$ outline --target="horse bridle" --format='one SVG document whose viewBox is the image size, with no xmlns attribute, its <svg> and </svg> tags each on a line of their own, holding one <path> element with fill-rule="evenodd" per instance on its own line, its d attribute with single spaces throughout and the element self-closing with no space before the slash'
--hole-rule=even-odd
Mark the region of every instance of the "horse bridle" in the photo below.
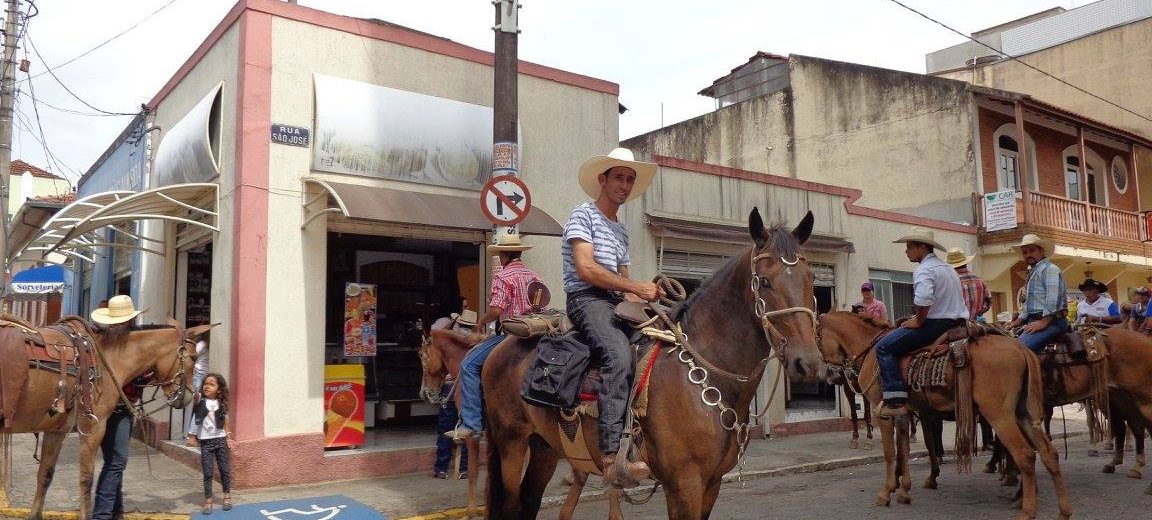
<svg viewBox="0 0 1152 520">
<path fill-rule="evenodd" d="M 775 317 L 797 313 L 806 314 L 811 320 L 814 328 L 819 327 L 816 312 L 811 308 L 798 306 L 769 311 L 766 302 L 760 294 L 764 278 L 756 271 L 756 266 L 759 261 L 776 255 L 772 252 L 757 254 L 753 251 L 750 262 L 751 278 L 750 286 L 754 300 L 754 314 L 760 319 L 763 331 L 771 349 L 771 354 L 761 362 L 765 362 L 774 357 L 783 365 L 785 361 L 785 355 L 787 347 L 787 338 L 771 321 Z M 796 265 L 802 260 L 806 260 L 802 254 L 797 253 L 795 257 L 790 261 L 779 255 L 779 259 L 786 267 L 786 271 L 791 274 L 791 267 Z"/>
<path fill-rule="evenodd" d="M 843 354 L 840 361 L 829 360 L 826 356 L 822 356 L 824 363 L 832 370 L 840 373 L 848 388 L 854 392 L 863 395 L 863 390 L 859 383 L 859 377 L 864 358 L 873 349 L 879 338 L 891 329 L 881 329 L 869 342 L 869 346 L 855 356 L 848 356 L 848 352 L 839 344 L 837 349 Z M 823 325 L 822 320 L 816 319 L 816 344 L 818 349 L 822 345 Z"/>
<path fill-rule="evenodd" d="M 151 386 L 160 388 L 163 392 L 163 387 L 176 383 L 178 388 L 170 395 L 165 394 L 165 399 L 167 406 L 175 408 L 175 404 L 184 401 L 185 393 L 190 390 L 187 388 L 186 363 L 190 353 L 189 344 L 194 350 L 196 342 L 190 338 L 182 337 L 181 344 L 178 348 L 172 364 L 177 369 L 175 374 L 169 379 L 165 381 L 159 381 L 151 380 L 144 386 Z M 156 399 L 152 399 L 147 402 L 141 402 L 141 407 Z M 193 393 L 199 389 L 194 389 Z"/>
<path fill-rule="evenodd" d="M 423 335 L 420 349 L 418 349 L 417 354 L 421 362 L 422 372 L 424 376 L 428 376 L 428 369 L 429 351 L 431 347 L 431 335 Z M 441 395 L 440 388 L 436 389 L 435 397 L 429 397 L 428 402 L 431 404 L 442 407 L 451 399 L 455 391 L 455 386 L 457 383 L 457 378 L 452 378 L 451 389 L 446 395 Z M 451 373 L 446 377 L 451 378 Z"/>
</svg>

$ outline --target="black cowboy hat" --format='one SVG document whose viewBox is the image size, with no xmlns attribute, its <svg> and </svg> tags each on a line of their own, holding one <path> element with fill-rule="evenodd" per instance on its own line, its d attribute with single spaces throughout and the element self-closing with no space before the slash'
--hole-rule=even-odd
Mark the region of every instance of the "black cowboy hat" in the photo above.
<svg viewBox="0 0 1152 520">
<path fill-rule="evenodd" d="M 1107 292 L 1107 286 L 1101 282 L 1090 278 L 1083 281 L 1078 287 L 1079 291 L 1084 291 L 1088 289 L 1094 289 L 1102 293 Z"/>
</svg>

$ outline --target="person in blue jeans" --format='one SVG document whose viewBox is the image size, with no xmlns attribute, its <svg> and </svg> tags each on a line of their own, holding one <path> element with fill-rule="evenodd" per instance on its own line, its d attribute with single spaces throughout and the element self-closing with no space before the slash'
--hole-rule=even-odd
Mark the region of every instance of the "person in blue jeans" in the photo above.
<svg viewBox="0 0 1152 520">
<path fill-rule="evenodd" d="M 960 278 L 952 267 L 935 255 L 934 249 L 945 249 L 935 241 L 933 231 L 914 226 L 911 233 L 893 242 L 906 244 L 905 252 L 909 261 L 920 264 L 913 273 L 915 315 L 900 327 L 883 337 L 876 345 L 877 359 L 880 366 L 883 394 L 883 405 L 877 413 L 881 417 L 893 417 L 907 414 L 906 400 L 908 396 L 900 363 L 901 357 L 910 352 L 931 344 L 949 329 L 967 319 L 970 313 L 964 300 Z"/>
<path fill-rule="evenodd" d="M 1045 256 L 1051 249 L 1052 244 L 1033 234 L 1026 234 L 1015 248 L 1019 250 L 1026 264 L 1030 267 L 1031 271 L 1026 287 L 1026 295 L 1024 307 L 1016 320 L 1009 324 L 1010 329 L 1023 326 L 1022 333 L 1018 339 L 1028 348 L 1036 353 L 1041 353 L 1045 347 L 1070 330 L 1067 314 L 1067 290 L 1061 268 L 1053 264 Z"/>
<path fill-rule="evenodd" d="M 526 314 L 543 303 L 542 296 L 546 291 L 539 275 L 524 264 L 521 258 L 522 253 L 533 246 L 521 244 L 519 235 L 515 233 L 502 233 L 497 235 L 497 242 L 487 248 L 488 253 L 499 255 L 500 268 L 493 276 L 488 310 L 475 326 L 475 332 L 483 331 L 487 324 L 504 318 Z M 506 338 L 506 334 L 495 334 L 480 342 L 467 353 L 461 363 L 460 386 L 461 395 L 460 426 L 445 434 L 455 440 L 461 440 L 483 430 L 481 376 L 482 366 L 495 347 Z"/>
<path fill-rule="evenodd" d="M 457 425 L 459 417 L 456 405 L 451 396 L 455 386 L 450 375 L 445 381 L 441 389 L 441 395 L 447 398 L 441 405 L 441 410 L 438 416 L 437 425 L 437 449 L 433 477 L 440 479 L 447 479 L 453 451 L 453 442 L 444 433 L 449 432 Z M 467 479 L 468 455 L 466 450 L 461 454 L 460 471 L 460 479 Z"/>
</svg>

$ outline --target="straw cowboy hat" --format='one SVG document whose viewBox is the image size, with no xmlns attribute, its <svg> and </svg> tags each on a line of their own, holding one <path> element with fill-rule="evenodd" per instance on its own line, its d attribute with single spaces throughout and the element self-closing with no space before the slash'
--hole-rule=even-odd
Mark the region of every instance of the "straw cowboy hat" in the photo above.
<svg viewBox="0 0 1152 520">
<path fill-rule="evenodd" d="M 525 251 L 530 249 L 534 246 L 522 244 L 518 233 L 498 233 L 496 236 L 496 243 L 487 246 L 487 250 L 488 254 L 492 254 L 505 251 Z"/>
<path fill-rule="evenodd" d="M 657 171 L 657 164 L 651 163 L 636 161 L 632 151 L 625 148 L 616 148 L 607 155 L 599 155 L 591 157 L 582 164 L 579 171 L 579 182 L 586 194 L 594 199 L 600 196 L 599 175 L 614 167 L 622 166 L 633 169 L 637 175 L 633 189 L 628 199 L 630 201 L 639 197 L 649 186 Z"/>
<path fill-rule="evenodd" d="M 1051 254 L 1053 243 L 1034 234 L 1027 234 L 1022 237 L 1020 244 L 1013 245 L 1011 249 L 1018 250 L 1025 246 L 1034 245 L 1039 247 L 1044 250 L 1047 254 Z"/>
<path fill-rule="evenodd" d="M 936 249 L 944 250 L 945 248 L 936 241 L 934 236 L 934 232 L 928 229 L 920 227 L 912 227 L 910 233 L 893 241 L 893 243 L 900 243 L 917 242 L 927 244 Z"/>
<path fill-rule="evenodd" d="M 457 326 L 472 327 L 477 324 L 478 316 L 476 312 L 472 310 L 465 310 L 461 313 L 451 313 L 450 317 L 452 318 Z"/>
<path fill-rule="evenodd" d="M 108 300 L 107 307 L 95 309 L 90 316 L 94 322 L 106 325 L 111 325 L 124 323 L 133 320 L 145 310 L 135 310 L 131 297 L 126 295 L 117 295 Z"/>
<path fill-rule="evenodd" d="M 946 257 L 945 262 L 954 268 L 957 268 L 968 264 L 975 258 L 975 254 L 970 256 L 966 255 L 964 250 L 958 247 L 948 249 L 947 257 Z"/>
</svg>

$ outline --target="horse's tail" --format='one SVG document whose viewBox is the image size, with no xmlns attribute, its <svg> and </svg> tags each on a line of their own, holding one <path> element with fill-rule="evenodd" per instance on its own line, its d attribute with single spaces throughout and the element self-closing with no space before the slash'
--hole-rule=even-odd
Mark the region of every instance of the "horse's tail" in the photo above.
<svg viewBox="0 0 1152 520">
<path fill-rule="evenodd" d="M 487 452 L 487 474 L 486 497 L 484 510 L 486 519 L 500 519 L 500 513 L 507 510 L 506 500 L 509 493 L 504 485 L 501 456 L 501 452 L 498 441 L 491 441 L 491 436 Z"/>
<path fill-rule="evenodd" d="M 1039 357 L 1028 349 L 1023 349 L 1022 353 L 1026 361 L 1025 385 L 1019 401 L 1023 419 L 1027 420 L 1032 425 L 1038 428 L 1042 427 L 1042 423 L 1045 415 L 1043 401 L 1043 377 Z"/>
</svg>

